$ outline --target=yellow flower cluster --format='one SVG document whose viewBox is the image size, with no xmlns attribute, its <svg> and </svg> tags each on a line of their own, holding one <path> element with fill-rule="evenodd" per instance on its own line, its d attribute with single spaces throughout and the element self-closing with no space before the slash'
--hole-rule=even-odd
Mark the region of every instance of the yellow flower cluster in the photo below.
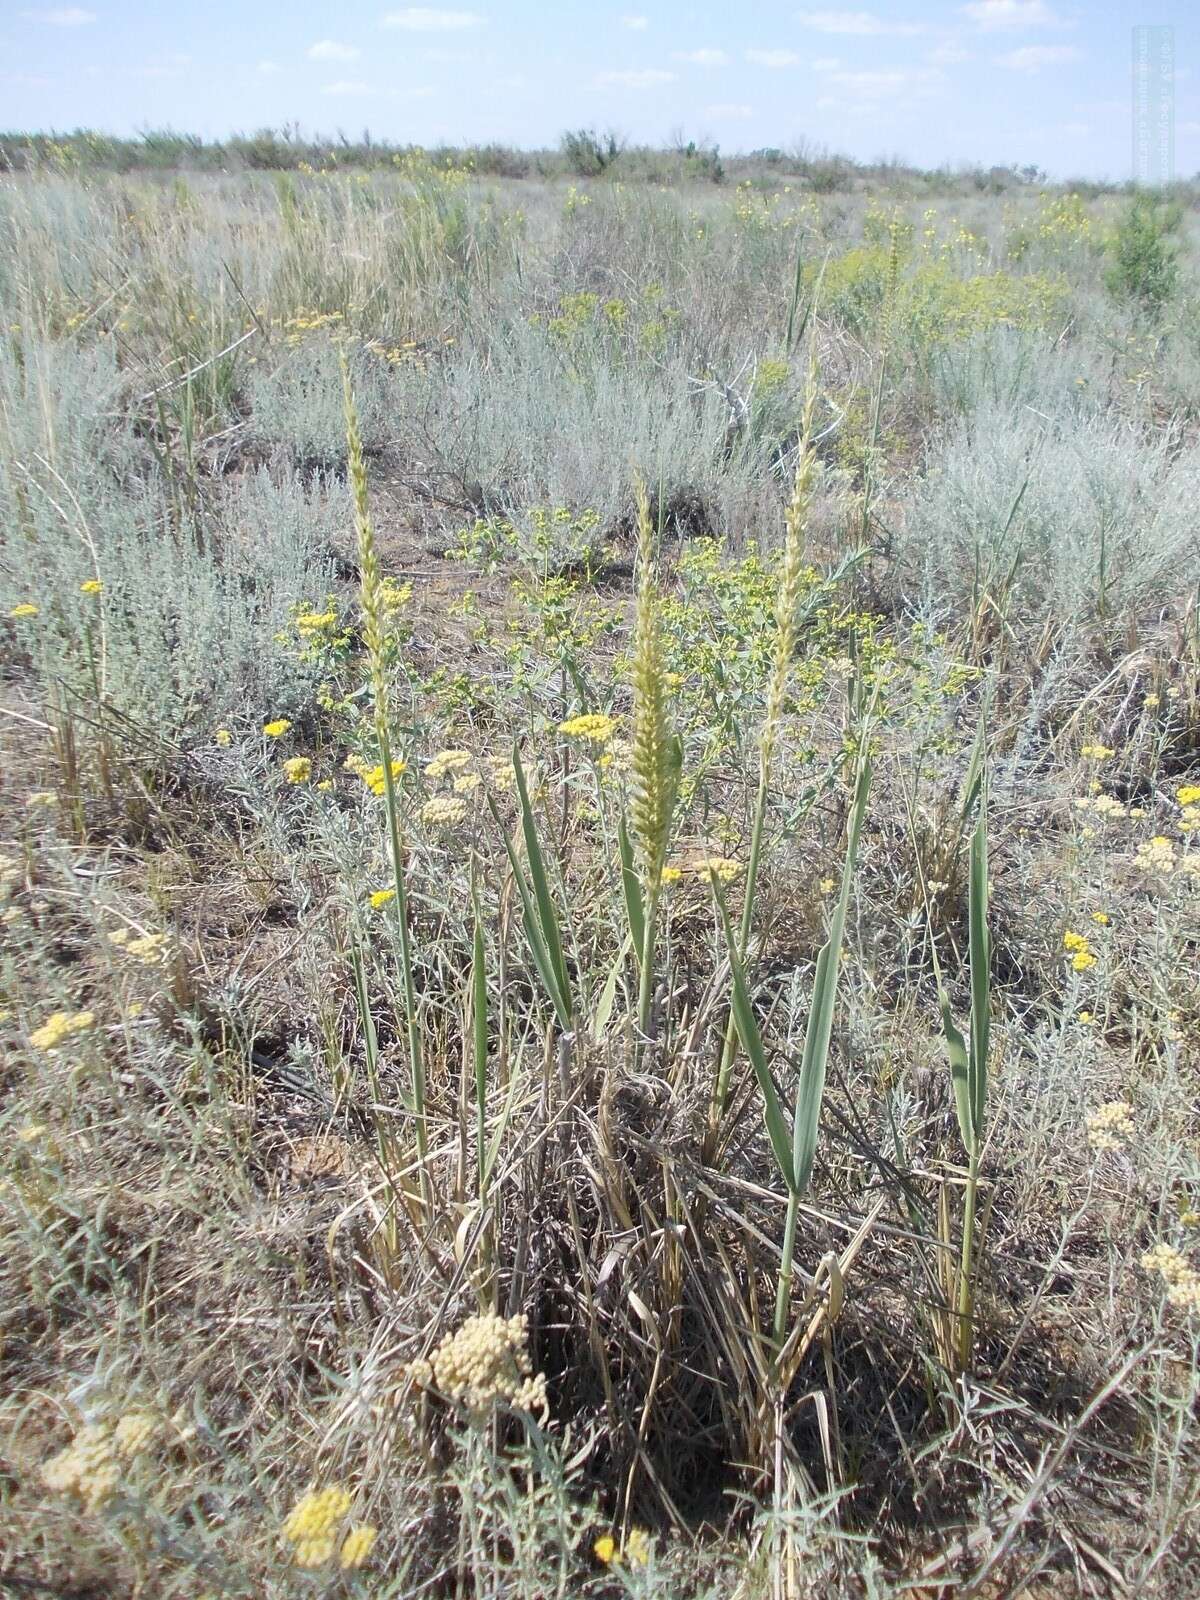
<svg viewBox="0 0 1200 1600">
<path fill-rule="evenodd" d="M 558 728 L 559 732 L 568 737 L 603 745 L 607 745 L 611 740 L 618 725 L 616 719 L 608 715 L 595 713 L 588 713 L 578 715 L 561 723 Z"/>
<path fill-rule="evenodd" d="M 1131 1104 L 1122 1100 L 1114 1100 L 1104 1104 L 1085 1118 L 1089 1145 L 1096 1150 L 1102 1152 L 1120 1149 L 1124 1140 L 1134 1132 Z"/>
<path fill-rule="evenodd" d="M 148 965 L 161 964 L 165 959 L 168 951 L 169 941 L 166 935 L 159 933 L 151 933 L 134 937 L 128 928 L 118 928 L 109 935 L 109 941 L 125 953 Z"/>
<path fill-rule="evenodd" d="M 1098 743 L 1085 745 L 1081 749 L 1080 754 L 1085 759 L 1103 761 L 1111 758 L 1115 753 L 1113 749 Z"/>
<path fill-rule="evenodd" d="M 1067 929 L 1063 936 L 1063 947 L 1071 958 L 1071 965 L 1076 972 L 1085 972 L 1096 964 L 1096 956 L 1092 951 L 1087 936 Z"/>
<path fill-rule="evenodd" d="M 307 1569 L 320 1567 L 329 1562 L 337 1551 L 339 1531 L 351 1506 L 351 1494 L 341 1486 L 331 1486 L 323 1490 L 308 1492 L 298 1501 L 283 1524 L 282 1531 L 284 1538 L 295 1547 L 292 1558 L 295 1565 Z M 340 1546 L 339 1565 L 344 1569 L 359 1568 L 366 1562 L 376 1541 L 378 1529 L 364 1524 L 351 1526 Z"/>
<path fill-rule="evenodd" d="M 714 856 L 705 858 L 691 865 L 689 870 L 697 875 L 714 878 L 727 883 L 739 876 L 743 869 L 739 862 L 723 856 Z"/>
<path fill-rule="evenodd" d="M 627 1539 L 620 1545 L 612 1535 L 603 1535 L 593 1543 L 593 1552 L 598 1560 L 604 1564 L 625 1564 L 633 1567 L 645 1565 L 649 1561 L 652 1550 L 651 1538 L 646 1530 L 636 1527 L 631 1529 Z"/>
<path fill-rule="evenodd" d="M 372 892 L 369 897 L 369 903 L 372 909 L 378 910 L 390 903 L 395 897 L 396 892 L 393 886 Z"/>
<path fill-rule="evenodd" d="M 134 1411 L 122 1415 L 114 1425 L 106 1422 L 88 1425 L 79 1430 L 71 1444 L 44 1464 L 41 1473 L 43 1484 L 54 1492 L 75 1495 L 91 1513 L 101 1510 L 119 1488 L 123 1466 L 150 1446 L 162 1426 L 158 1419 L 148 1412 Z"/>
<path fill-rule="evenodd" d="M 1174 845 L 1170 839 L 1162 835 L 1157 835 L 1139 846 L 1135 858 L 1135 864 L 1145 872 L 1164 874 L 1172 873 L 1176 864 Z"/>
<path fill-rule="evenodd" d="M 294 620 L 297 630 L 304 638 L 318 635 L 334 627 L 337 621 L 337 612 L 331 609 L 322 612 L 302 611 L 295 615 Z"/>
<path fill-rule="evenodd" d="M 528 1320 L 522 1313 L 506 1319 L 492 1313 L 470 1317 L 453 1335 L 447 1335 L 429 1359 L 410 1362 L 407 1374 L 419 1385 L 433 1388 L 476 1415 L 488 1412 L 497 1404 L 505 1404 L 521 1410 L 546 1412 L 548 1408 L 545 1374 L 534 1375 L 528 1348 Z"/>
<path fill-rule="evenodd" d="M 93 1026 L 96 1017 L 91 1010 L 72 1013 L 60 1011 L 51 1014 L 44 1024 L 30 1035 L 31 1044 L 37 1049 L 48 1052 L 54 1051 L 68 1038 Z"/>
<path fill-rule="evenodd" d="M 263 726 L 263 732 L 267 737 L 275 739 L 284 736 L 291 728 L 291 721 L 286 718 L 278 718 L 267 722 Z"/>
<path fill-rule="evenodd" d="M 87 595 L 99 595 L 103 590 L 103 583 L 99 580 L 94 578 L 82 582 L 80 586 L 80 593 Z"/>
<path fill-rule="evenodd" d="M 1075 800 L 1075 806 L 1080 810 L 1092 811 L 1103 818 L 1120 819 L 1128 817 L 1130 813 L 1127 807 L 1113 796 L 1105 794 L 1098 794 L 1092 797 L 1080 797 Z"/>
<path fill-rule="evenodd" d="M 217 745 L 222 748 L 228 748 L 232 741 L 232 733 L 227 727 L 220 727 L 215 731 L 214 738 Z"/>
<path fill-rule="evenodd" d="M 1183 785 L 1177 789 L 1176 797 L 1180 806 L 1186 808 L 1200 803 L 1200 784 Z"/>
<path fill-rule="evenodd" d="M 425 803 L 420 812 L 422 821 L 431 826 L 449 828 L 457 825 L 465 819 L 467 808 L 465 802 L 460 799 L 441 796 L 436 796 Z"/>
<path fill-rule="evenodd" d="M 1141 1257 L 1141 1264 L 1145 1270 L 1158 1272 L 1166 1282 L 1168 1303 L 1200 1317 L 1200 1275 L 1177 1248 L 1161 1241 Z"/>
<path fill-rule="evenodd" d="M 312 771 L 312 763 L 311 758 L 304 756 L 295 756 L 283 762 L 283 770 L 288 783 L 294 785 L 307 783 L 311 779 Z"/>
<path fill-rule="evenodd" d="M 361 1568 L 369 1558 L 378 1536 L 378 1531 L 375 1527 L 365 1524 L 359 1524 L 352 1527 L 344 1540 L 339 1558 L 339 1565 L 344 1569 L 354 1569 Z"/>
<path fill-rule="evenodd" d="M 26 602 L 17 605 L 10 610 L 9 614 L 10 618 L 17 619 L 31 618 L 38 615 L 39 609 L 36 604 Z"/>
<path fill-rule="evenodd" d="M 343 765 L 359 775 L 372 794 L 376 796 L 383 796 L 386 791 L 385 772 L 382 763 L 369 768 L 359 757 L 349 756 Z M 395 782 L 407 769 L 407 763 L 401 759 L 395 758 L 390 761 L 391 777 Z"/>
<path fill-rule="evenodd" d="M 471 751 L 460 749 L 444 749 L 436 754 L 424 767 L 425 777 L 435 781 L 465 768 L 470 765 L 472 758 Z"/>
</svg>

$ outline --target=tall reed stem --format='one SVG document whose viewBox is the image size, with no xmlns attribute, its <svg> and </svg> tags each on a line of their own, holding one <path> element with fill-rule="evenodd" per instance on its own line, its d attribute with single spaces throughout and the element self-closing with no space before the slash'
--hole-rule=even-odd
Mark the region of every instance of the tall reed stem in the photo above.
<svg viewBox="0 0 1200 1600">
<path fill-rule="evenodd" d="M 410 1090 L 422 1202 L 428 1210 L 431 1199 L 428 1153 L 425 1070 L 415 983 L 404 848 L 400 826 L 395 767 L 392 756 L 388 711 L 385 608 L 370 510 L 366 469 L 349 372 L 343 359 L 343 377 L 349 472 L 353 496 L 360 568 L 360 605 L 372 687 L 374 732 L 381 767 L 392 866 L 394 918 L 400 955 L 410 1073 Z"/>
</svg>

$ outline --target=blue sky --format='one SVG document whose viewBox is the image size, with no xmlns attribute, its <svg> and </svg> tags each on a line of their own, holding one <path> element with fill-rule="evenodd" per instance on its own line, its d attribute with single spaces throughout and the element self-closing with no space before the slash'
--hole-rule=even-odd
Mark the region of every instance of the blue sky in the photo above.
<svg viewBox="0 0 1200 1600">
<path fill-rule="evenodd" d="M 771 1 L 740 6 L 662 0 L 537 4 L 530 0 L 452 0 L 452 6 L 409 7 L 349 0 L 332 5 L 295 0 L 207 0 L 203 5 L 152 0 L 92 0 L 68 6 L 0 0 L 0 126 L 9 129 L 95 127 L 121 134 L 164 125 L 213 136 L 291 121 L 311 130 L 432 143 L 497 140 L 526 146 L 553 144 L 567 126 L 613 127 L 631 139 L 661 142 L 676 132 L 715 139 L 727 152 L 807 142 L 867 159 L 893 154 L 917 162 L 1035 163 L 1055 175 L 1129 176 L 1131 26 L 1170 25 L 1175 30 L 1176 172 L 1190 176 L 1200 169 L 1200 84 L 1192 70 L 1200 43 L 1200 13 L 1189 0 L 1159 0 L 1158 4 L 1060 3 L 1056 0 L 920 0 L 868 9 L 821 9 Z"/>
</svg>

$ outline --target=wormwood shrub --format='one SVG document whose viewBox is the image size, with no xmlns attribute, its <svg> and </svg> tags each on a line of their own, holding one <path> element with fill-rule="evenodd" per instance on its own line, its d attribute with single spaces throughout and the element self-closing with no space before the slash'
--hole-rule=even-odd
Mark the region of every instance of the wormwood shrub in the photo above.
<svg viewBox="0 0 1200 1600">
<path fill-rule="evenodd" d="M 1094 415 L 1061 413 L 1048 425 L 1032 415 L 1020 420 L 981 405 L 972 417 L 954 425 L 930 446 L 928 485 L 910 497 L 910 513 L 899 542 L 898 556 L 915 581 L 921 576 L 938 602 L 970 610 L 985 597 L 1019 630 L 1033 630 L 1052 614 L 1064 628 L 1082 620 L 1126 615 L 1140 606 L 1161 604 L 1176 590 L 1179 571 L 1190 570 L 1200 549 L 1186 506 L 1197 491 L 1200 458 L 1195 449 L 1176 449 L 1168 438 L 1145 439 L 1135 427 Z"/>
</svg>

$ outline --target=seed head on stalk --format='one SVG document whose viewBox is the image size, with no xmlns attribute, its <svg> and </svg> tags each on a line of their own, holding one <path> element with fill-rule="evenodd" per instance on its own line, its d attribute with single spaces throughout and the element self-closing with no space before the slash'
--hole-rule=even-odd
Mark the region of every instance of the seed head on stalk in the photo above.
<svg viewBox="0 0 1200 1600">
<path fill-rule="evenodd" d="M 667 850 L 681 764 L 679 742 L 672 729 L 667 704 L 667 682 L 655 570 L 653 532 L 646 486 L 639 478 L 636 487 L 638 534 L 638 581 L 632 673 L 634 700 L 630 809 L 647 889 L 652 895 L 658 892 Z"/>
</svg>

